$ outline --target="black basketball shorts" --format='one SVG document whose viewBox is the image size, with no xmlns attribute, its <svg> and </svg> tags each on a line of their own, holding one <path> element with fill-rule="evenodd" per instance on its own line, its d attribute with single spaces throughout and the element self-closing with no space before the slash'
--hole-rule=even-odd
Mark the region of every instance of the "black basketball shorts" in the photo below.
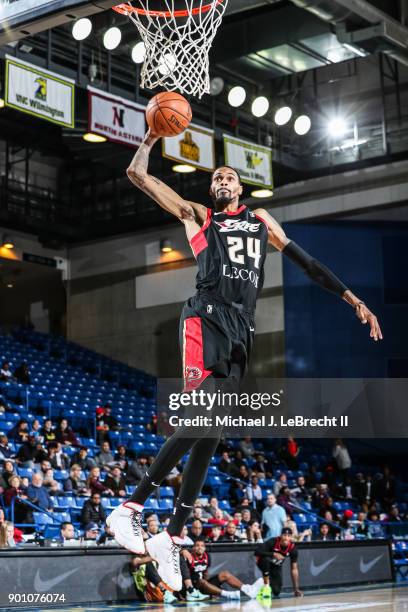
<svg viewBox="0 0 408 612">
<path fill-rule="evenodd" d="M 180 344 L 183 362 L 184 390 L 189 391 L 198 388 L 209 377 L 224 379 L 233 379 L 234 384 L 239 384 L 247 369 L 253 345 L 255 329 L 254 315 L 236 306 L 223 303 L 209 294 L 198 293 L 185 303 L 180 320 Z"/>
</svg>

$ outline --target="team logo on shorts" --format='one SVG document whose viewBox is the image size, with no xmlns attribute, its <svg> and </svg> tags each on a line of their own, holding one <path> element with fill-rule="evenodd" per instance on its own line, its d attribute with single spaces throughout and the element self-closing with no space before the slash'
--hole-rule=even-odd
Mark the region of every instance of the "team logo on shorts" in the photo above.
<svg viewBox="0 0 408 612">
<path fill-rule="evenodd" d="M 185 368 L 185 379 L 188 381 L 199 380 L 201 379 L 203 374 L 201 369 L 197 367 L 187 366 Z"/>
</svg>

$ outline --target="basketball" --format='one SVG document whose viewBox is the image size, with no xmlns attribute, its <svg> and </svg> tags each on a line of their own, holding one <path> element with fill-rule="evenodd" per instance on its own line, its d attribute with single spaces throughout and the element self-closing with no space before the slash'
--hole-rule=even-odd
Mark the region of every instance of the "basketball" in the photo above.
<svg viewBox="0 0 408 612">
<path fill-rule="evenodd" d="M 191 121 L 192 117 L 192 111 L 189 102 L 180 94 L 173 92 L 162 92 L 153 97 L 148 104 L 146 111 L 146 120 L 152 132 L 162 137 L 168 137 L 175 136 L 183 132 L 187 128 Z"/>
</svg>

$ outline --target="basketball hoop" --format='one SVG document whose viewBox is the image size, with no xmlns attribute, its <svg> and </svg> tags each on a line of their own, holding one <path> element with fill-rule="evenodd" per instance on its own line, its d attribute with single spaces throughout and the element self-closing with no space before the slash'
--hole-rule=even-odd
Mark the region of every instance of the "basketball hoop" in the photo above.
<svg viewBox="0 0 408 612">
<path fill-rule="evenodd" d="M 203 94 L 210 92 L 209 68 L 209 52 L 217 30 L 221 23 L 228 0 L 130 0 L 113 8 L 116 12 L 128 16 L 137 28 L 145 46 L 146 54 L 141 73 L 141 86 L 150 90 L 160 86 L 169 91 L 177 90 L 182 93 L 195 95 L 201 98 Z"/>
</svg>

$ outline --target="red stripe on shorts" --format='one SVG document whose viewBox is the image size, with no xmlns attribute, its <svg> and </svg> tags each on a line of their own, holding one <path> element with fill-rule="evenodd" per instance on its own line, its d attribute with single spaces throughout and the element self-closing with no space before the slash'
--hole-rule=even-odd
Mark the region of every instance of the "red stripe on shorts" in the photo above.
<svg viewBox="0 0 408 612">
<path fill-rule="evenodd" d="M 189 391 L 198 388 L 202 383 L 212 372 L 204 368 L 204 353 L 202 327 L 202 321 L 200 317 L 190 317 L 184 320 L 183 339 L 183 365 L 184 391 Z"/>
</svg>

